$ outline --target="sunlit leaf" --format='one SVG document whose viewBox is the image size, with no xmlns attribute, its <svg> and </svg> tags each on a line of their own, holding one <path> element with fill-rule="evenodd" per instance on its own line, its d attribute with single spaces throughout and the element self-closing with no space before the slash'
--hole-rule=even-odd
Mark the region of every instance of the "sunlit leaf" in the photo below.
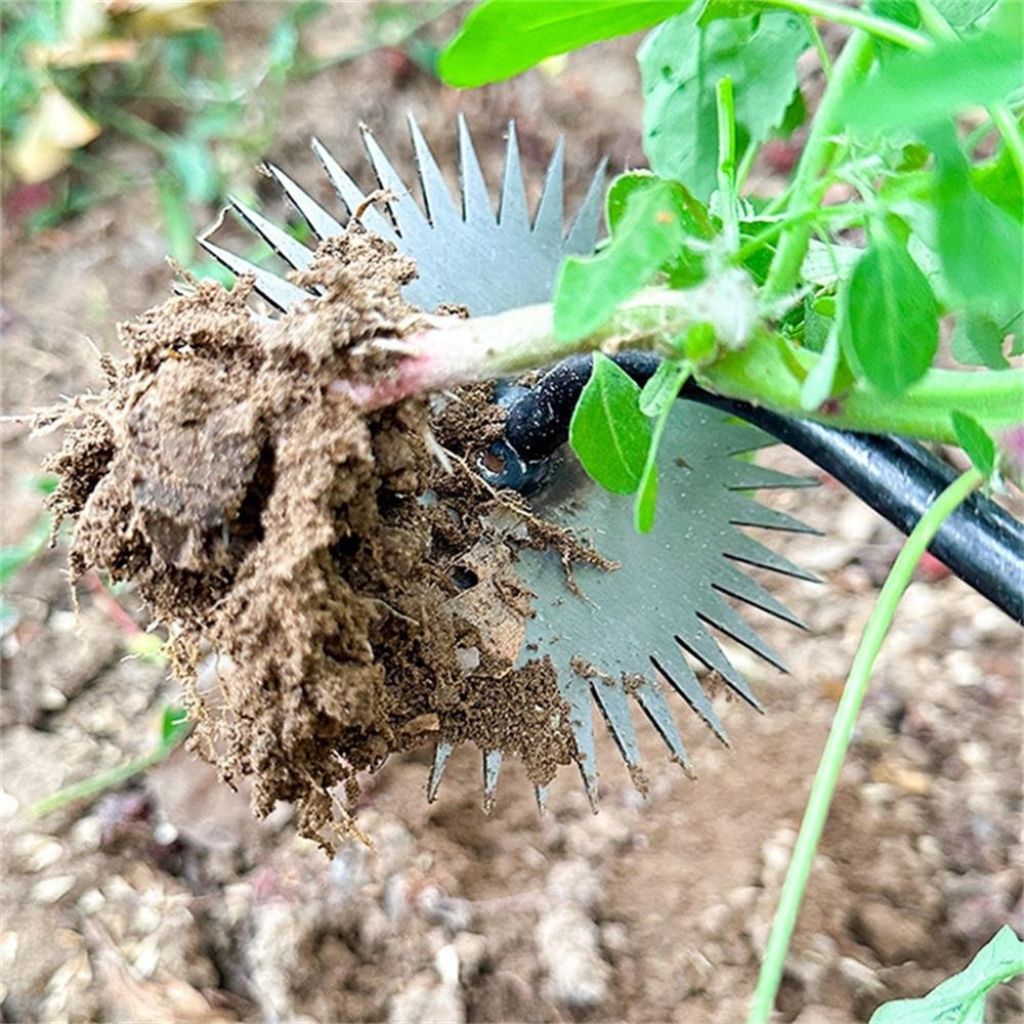
<svg viewBox="0 0 1024 1024">
<path fill-rule="evenodd" d="M 43 89 L 36 105 L 23 122 L 20 135 L 10 148 L 7 155 L 10 166 L 20 180 L 29 184 L 44 181 L 56 174 L 68 164 L 74 151 L 95 139 L 101 133 L 101 126 L 85 114 L 58 89 L 51 85 Z"/>
<path fill-rule="evenodd" d="M 456 87 L 467 88 L 507 79 L 533 66 L 548 57 L 578 49 L 595 42 L 648 28 L 688 8 L 695 0 L 485 0 L 467 16 L 460 31 L 440 56 L 438 70 L 443 80 Z"/>
</svg>

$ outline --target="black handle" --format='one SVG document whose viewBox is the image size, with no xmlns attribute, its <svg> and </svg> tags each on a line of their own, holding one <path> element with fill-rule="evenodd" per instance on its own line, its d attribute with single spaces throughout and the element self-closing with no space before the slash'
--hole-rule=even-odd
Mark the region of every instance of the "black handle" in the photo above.
<svg viewBox="0 0 1024 1024">
<path fill-rule="evenodd" d="M 894 437 L 863 434 L 787 417 L 748 403 L 711 394 L 690 381 L 681 396 L 727 411 L 766 431 L 815 462 L 903 532 L 909 533 L 935 498 L 955 478 L 955 471 L 918 444 Z M 969 497 L 943 524 L 929 548 L 949 569 L 1018 622 L 1024 622 L 1024 526 L 994 502 L 977 493 Z M 510 404 L 505 427 L 505 440 L 526 462 L 546 458 L 567 439 L 570 419 L 580 392 L 592 373 L 590 355 L 571 357 L 548 372 L 535 387 Z M 646 352 L 626 352 L 617 356 L 615 361 L 641 385 L 655 372 L 660 358 Z"/>
</svg>

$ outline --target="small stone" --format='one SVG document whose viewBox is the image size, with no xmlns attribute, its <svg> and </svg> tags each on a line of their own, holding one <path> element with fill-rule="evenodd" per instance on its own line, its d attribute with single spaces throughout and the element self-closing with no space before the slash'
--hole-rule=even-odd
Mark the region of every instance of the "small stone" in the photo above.
<svg viewBox="0 0 1024 1024">
<path fill-rule="evenodd" d="M 547 976 L 547 988 L 550 998 L 558 1004 L 582 1009 L 599 1005 L 605 998 L 611 973 L 610 968 L 600 954 L 599 935 L 596 924 L 575 904 L 562 904 L 545 912 L 538 923 L 535 934 L 539 960 Z"/>
<path fill-rule="evenodd" d="M 925 925 L 906 912 L 883 903 L 867 902 L 855 909 L 851 919 L 851 931 L 856 939 L 869 947 L 876 953 L 883 964 L 894 965 L 917 959 L 927 952 L 931 945 L 931 937 Z"/>
<path fill-rule="evenodd" d="M 874 969 L 850 957 L 840 957 L 838 964 L 839 973 L 845 979 L 854 995 L 865 995 L 873 997 L 878 997 L 886 991 L 886 987 Z"/>
<path fill-rule="evenodd" d="M 472 982 L 479 974 L 487 958 L 487 940 L 484 935 L 468 932 L 461 932 L 451 941 L 459 959 L 459 973 L 461 984 L 466 985 Z"/>
<path fill-rule="evenodd" d="M 75 881 L 75 875 L 59 875 L 40 880 L 31 890 L 30 898 L 35 904 L 44 905 L 55 903 L 64 897 L 73 888 Z"/>
</svg>

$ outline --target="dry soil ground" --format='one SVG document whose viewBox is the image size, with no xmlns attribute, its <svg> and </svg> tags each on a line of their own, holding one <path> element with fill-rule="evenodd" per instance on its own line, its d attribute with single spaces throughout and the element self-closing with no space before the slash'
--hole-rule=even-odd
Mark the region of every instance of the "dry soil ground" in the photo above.
<svg viewBox="0 0 1024 1024">
<path fill-rule="evenodd" d="M 648 801 L 639 799 L 606 740 L 600 814 L 593 816 L 572 773 L 556 780 L 547 816 L 539 817 L 522 771 L 507 769 L 492 816 L 480 811 L 480 764 L 469 752 L 456 753 L 434 806 L 424 800 L 427 752 L 393 761 L 365 787 L 360 821 L 376 847 L 348 846 L 332 861 L 295 836 L 286 807 L 261 824 L 209 768 L 181 750 L 157 770 L 99 801 L 34 820 L 28 806 L 59 787 L 149 748 L 158 710 L 178 693 L 161 666 L 125 658 L 132 631 L 146 616 L 130 592 L 119 595 L 125 617 L 100 592 L 81 587 L 76 615 L 63 576 L 63 545 L 30 563 L 7 590 L 20 618 L 3 640 L 3 939 L 0 946 L 2 1018 L 14 1021 L 619 1021 L 737 1022 L 742 1019 L 796 826 L 846 669 L 899 537 L 873 514 L 826 479 L 816 492 L 775 492 L 766 499 L 825 531 L 823 538 L 782 539 L 779 549 L 825 579 L 819 587 L 775 577 L 767 585 L 809 624 L 805 633 L 767 619 L 756 623 L 790 663 L 784 677 L 736 653 L 763 697 L 767 716 L 721 701 L 735 748 L 723 751 L 690 720 L 684 723 L 700 780 L 690 782 L 647 742 L 654 783 Z M 879 1001 L 925 992 L 966 960 L 1003 922 L 1024 928 L 1021 871 L 1021 649 L 1018 629 L 960 582 L 933 570 L 912 583 L 882 657 L 821 852 L 779 1003 L 780 1019 L 815 1024 L 864 1020 Z M 314 131 L 347 162 L 359 164 L 355 126 L 364 120 L 404 170 L 411 166 L 402 115 L 412 109 L 448 166 L 454 166 L 454 114 L 468 112 L 491 182 L 498 181 L 504 120 L 516 116 L 526 164 L 535 182 L 559 131 L 569 135 L 570 193 L 578 196 L 597 153 L 609 154 L 614 169 L 640 164 L 638 84 L 629 45 L 615 44 L 572 58 L 562 70 L 459 96 L 387 53 L 371 55 L 290 87 L 274 158 L 323 194 L 306 141 Z M 100 383 L 89 336 L 103 349 L 114 349 L 113 323 L 165 298 L 170 284 L 147 152 L 117 142 L 112 151 L 141 187 L 28 241 L 8 222 L 3 253 L 3 403 L 5 412 L 26 410 Z M 25 484 L 54 442 L 7 423 L 3 435 L 3 543 L 21 540 L 39 514 L 38 498 Z M 223 22 L 241 63 L 274 14 L 272 5 L 233 5 Z M 317 30 L 315 47 L 327 53 L 357 41 L 364 8 L 336 3 Z M 1020 995 L 1008 988 L 993 1001 L 992 1020 L 1019 1019 Z M 812 472 L 794 455 L 775 451 L 766 460 L 797 472 Z"/>
</svg>

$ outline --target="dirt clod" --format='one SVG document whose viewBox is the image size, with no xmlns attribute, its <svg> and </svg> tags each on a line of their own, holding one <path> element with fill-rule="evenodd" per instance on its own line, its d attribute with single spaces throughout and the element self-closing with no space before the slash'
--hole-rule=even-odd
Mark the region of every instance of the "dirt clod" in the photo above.
<svg viewBox="0 0 1024 1024">
<path fill-rule="evenodd" d="M 319 293 L 270 324 L 254 317 L 247 304 L 253 282 L 243 279 L 230 291 L 203 281 L 120 329 L 129 359 L 112 372 L 107 390 L 69 410 L 70 429 L 49 466 L 61 479 L 50 505 L 57 517 L 78 517 L 69 560 L 74 581 L 93 567 L 135 584 L 169 633 L 173 663 L 188 687 L 198 727 L 194 745 L 218 764 L 227 779 L 253 775 L 253 809 L 265 816 L 280 799 L 298 803 L 301 830 L 330 849 L 350 819 L 336 806 L 330 790 L 362 770 L 378 768 L 390 754 L 437 735 L 521 755 L 534 782 L 545 783 L 575 752 L 552 668 L 542 663 L 513 669 L 518 643 L 494 644 L 492 634 L 519 636 L 529 607 L 508 572 L 508 547 L 481 518 L 493 496 L 435 459 L 438 432 L 460 460 L 469 454 L 487 414 L 477 391 L 459 398 L 458 413 L 438 413 L 417 399 L 366 415 L 329 386 L 334 380 L 386 374 L 392 355 L 364 343 L 378 337 L 402 337 L 420 318 L 399 293 L 416 268 L 390 244 L 357 227 L 323 244 L 310 267 L 294 279 Z M 489 593 L 489 614 L 480 618 L 480 595 L 467 602 L 458 569 L 474 547 L 478 568 L 505 564 Z M 202 700 L 193 685 L 198 658 L 209 650 L 224 659 L 220 701 Z"/>
</svg>

